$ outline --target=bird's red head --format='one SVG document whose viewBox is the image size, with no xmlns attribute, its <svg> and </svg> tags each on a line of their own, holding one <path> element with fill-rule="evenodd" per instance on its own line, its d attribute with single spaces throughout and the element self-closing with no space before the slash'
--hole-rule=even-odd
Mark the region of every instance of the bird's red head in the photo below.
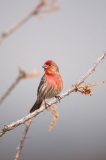
<svg viewBox="0 0 106 160">
<path fill-rule="evenodd" d="M 42 67 L 44 68 L 45 72 L 46 73 L 50 74 L 54 73 L 58 73 L 59 71 L 59 69 L 56 63 L 51 60 L 47 60 L 49 61 L 46 61 Z"/>
</svg>

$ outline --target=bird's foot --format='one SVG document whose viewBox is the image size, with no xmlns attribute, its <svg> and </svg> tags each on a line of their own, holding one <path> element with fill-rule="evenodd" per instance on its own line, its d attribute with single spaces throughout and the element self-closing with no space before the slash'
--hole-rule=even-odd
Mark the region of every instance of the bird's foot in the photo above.
<svg viewBox="0 0 106 160">
<path fill-rule="evenodd" d="M 55 95 L 56 100 L 57 98 L 60 104 L 61 97 L 57 95 L 56 97 Z"/>
<path fill-rule="evenodd" d="M 45 102 L 45 109 L 49 110 L 50 106 L 49 104 Z"/>
</svg>

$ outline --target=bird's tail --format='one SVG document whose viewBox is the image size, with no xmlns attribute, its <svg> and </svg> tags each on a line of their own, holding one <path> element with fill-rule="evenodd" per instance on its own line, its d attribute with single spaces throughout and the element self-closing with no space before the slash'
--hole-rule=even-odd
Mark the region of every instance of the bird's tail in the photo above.
<svg viewBox="0 0 106 160">
<path fill-rule="evenodd" d="M 30 111 L 30 113 L 34 112 L 35 110 L 39 109 L 43 101 L 44 100 L 40 101 L 36 101 L 32 107 Z"/>
</svg>

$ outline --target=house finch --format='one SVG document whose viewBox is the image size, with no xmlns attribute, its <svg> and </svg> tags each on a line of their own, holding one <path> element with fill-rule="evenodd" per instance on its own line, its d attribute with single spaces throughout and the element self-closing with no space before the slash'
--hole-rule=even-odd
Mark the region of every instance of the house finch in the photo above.
<svg viewBox="0 0 106 160">
<path fill-rule="evenodd" d="M 51 61 L 53 60 L 50 60 L 46 61 L 42 67 L 44 68 L 45 73 L 41 79 L 37 92 L 37 99 L 30 111 L 30 113 L 31 113 L 36 110 L 39 109 L 43 101 L 43 100 L 55 97 L 57 98 L 59 96 L 57 96 L 61 91 L 63 87 L 63 82 L 61 77 L 59 73 L 59 69 L 55 62 Z"/>
</svg>

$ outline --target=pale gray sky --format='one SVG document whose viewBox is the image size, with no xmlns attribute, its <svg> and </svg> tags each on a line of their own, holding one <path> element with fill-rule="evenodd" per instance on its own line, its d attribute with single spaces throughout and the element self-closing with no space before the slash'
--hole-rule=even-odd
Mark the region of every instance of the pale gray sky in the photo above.
<svg viewBox="0 0 106 160">
<path fill-rule="evenodd" d="M 0 107 L 0 126 L 10 123 L 26 115 L 36 99 L 37 88 L 43 72 L 42 65 L 46 60 L 51 59 L 55 61 L 59 65 L 60 71 L 64 81 L 64 85 L 63 92 L 70 88 L 95 62 L 103 53 L 106 49 L 106 0 L 88 0 L 58 0 L 58 6 L 60 7 L 60 11 L 49 14 L 34 17 L 18 30 L 4 41 L 0 47 L 0 89 L 0 97 L 15 79 L 18 74 L 17 67 L 20 66 L 27 71 L 31 71 L 35 68 L 40 72 L 40 76 L 36 78 L 21 81 L 19 85 L 14 89 Z M 74 93 L 62 100 L 60 104 L 58 104 L 59 119 L 54 129 L 51 133 L 48 132 L 48 128 L 51 121 L 51 112 L 46 111 L 34 119 L 27 136 L 31 138 L 26 139 L 26 141 L 20 159 L 27 160 L 45 160 L 89 160 L 106 160 L 106 84 L 92 88 L 95 94 L 91 97 L 83 95 L 78 93 Z M 39 1 L 33 0 L 28 1 L 24 0 L 13 1 L 15 0 L 0 0 L 0 32 L 6 29 L 19 20 L 25 15 L 31 11 L 37 3 Z M 0 140 L 0 158 L 3 160 L 7 159 L 12 160 L 16 152 L 16 147 L 18 146 L 20 138 L 24 129 L 24 125 L 8 133 Z M 86 83 L 92 83 L 106 79 L 106 59 L 87 80 Z"/>
</svg>

